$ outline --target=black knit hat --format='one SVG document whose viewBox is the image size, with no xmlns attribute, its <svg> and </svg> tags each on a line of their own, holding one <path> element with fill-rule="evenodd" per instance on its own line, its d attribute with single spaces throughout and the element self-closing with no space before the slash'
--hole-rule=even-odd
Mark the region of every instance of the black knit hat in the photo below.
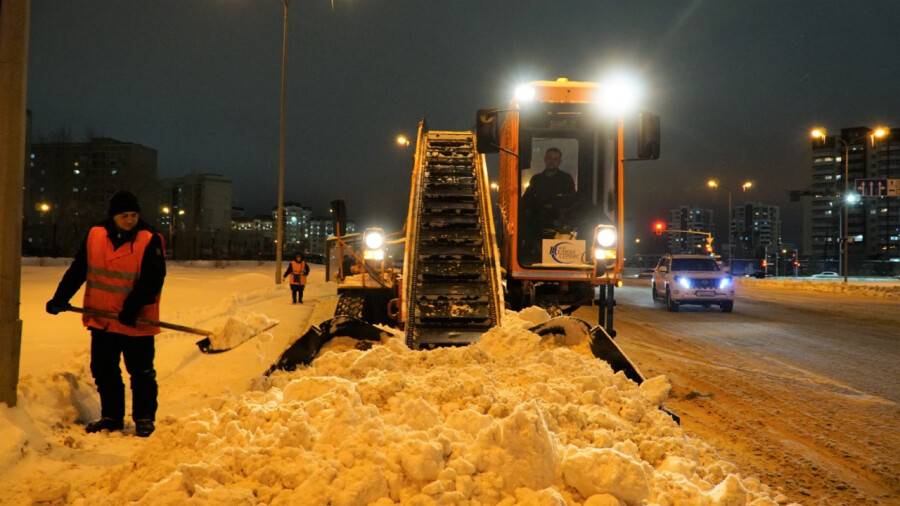
<svg viewBox="0 0 900 506">
<path fill-rule="evenodd" d="M 112 217 L 118 214 L 126 212 L 140 212 L 140 207 L 136 196 L 130 192 L 126 191 L 118 191 L 111 199 L 109 205 L 108 215 Z"/>
</svg>

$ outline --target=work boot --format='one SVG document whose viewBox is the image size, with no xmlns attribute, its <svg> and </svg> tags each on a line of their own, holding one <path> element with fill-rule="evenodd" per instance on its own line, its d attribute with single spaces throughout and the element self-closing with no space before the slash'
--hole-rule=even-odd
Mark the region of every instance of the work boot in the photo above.
<svg viewBox="0 0 900 506">
<path fill-rule="evenodd" d="M 104 417 L 97 420 L 86 424 L 85 429 L 87 433 L 95 433 L 103 431 L 121 431 L 123 428 L 123 420 L 119 419 L 118 420 Z"/>
<path fill-rule="evenodd" d="M 152 420 L 135 420 L 135 434 L 140 437 L 148 437 L 154 432 L 155 428 L 154 421 Z"/>
</svg>

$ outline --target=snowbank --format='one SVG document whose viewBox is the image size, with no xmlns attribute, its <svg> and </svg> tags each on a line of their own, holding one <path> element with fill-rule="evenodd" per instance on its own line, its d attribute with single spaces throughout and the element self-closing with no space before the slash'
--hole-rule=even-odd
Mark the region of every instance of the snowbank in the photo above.
<svg viewBox="0 0 900 506">
<path fill-rule="evenodd" d="M 883 298 L 900 298 L 900 281 L 888 280 L 878 282 L 866 281 L 856 281 L 852 280 L 845 285 L 841 279 L 820 279 L 814 280 L 798 278 L 768 278 L 764 279 L 746 278 L 736 278 L 739 284 L 750 287 L 766 289 L 782 289 L 811 292 L 856 295 L 860 295 Z"/>
<path fill-rule="evenodd" d="M 32 497 L 51 495 L 75 504 L 185 504 L 389 504 L 678 505 L 774 504 L 767 486 L 741 476 L 707 444 L 689 437 L 658 407 L 668 394 L 669 382 L 660 376 L 639 387 L 590 355 L 586 342 L 568 342 L 566 347 L 525 330 L 544 315 L 530 309 L 523 319 L 509 312 L 502 327 L 489 330 L 475 346 L 411 352 L 399 336 L 363 352 L 338 339 L 328 345 L 310 367 L 260 380 L 255 390 L 225 398 L 187 417 L 161 419 L 157 432 L 127 461 L 89 483 L 63 484 L 48 478 Z"/>
</svg>

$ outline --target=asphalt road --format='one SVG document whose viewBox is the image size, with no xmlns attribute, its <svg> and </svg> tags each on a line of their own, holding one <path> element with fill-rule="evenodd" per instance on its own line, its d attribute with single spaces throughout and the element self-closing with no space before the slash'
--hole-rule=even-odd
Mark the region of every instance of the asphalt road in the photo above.
<svg viewBox="0 0 900 506">
<path fill-rule="evenodd" d="M 649 280 L 629 280 L 617 291 L 618 319 L 661 329 L 669 333 L 736 349 L 769 361 L 781 361 L 787 367 L 804 369 L 810 373 L 833 380 L 836 388 L 847 388 L 848 394 L 877 396 L 895 402 L 900 401 L 900 300 L 806 292 L 738 286 L 734 312 L 730 314 L 721 313 L 717 307 L 682 306 L 679 313 L 668 313 L 662 304 L 654 304 L 650 297 Z"/>
</svg>

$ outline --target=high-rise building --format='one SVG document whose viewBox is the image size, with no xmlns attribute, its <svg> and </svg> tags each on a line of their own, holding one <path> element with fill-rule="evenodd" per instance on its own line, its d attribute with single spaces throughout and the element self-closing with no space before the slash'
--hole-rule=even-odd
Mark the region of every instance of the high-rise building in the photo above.
<svg viewBox="0 0 900 506">
<path fill-rule="evenodd" d="M 675 230 L 694 231 L 715 234 L 714 217 L 713 210 L 685 205 L 670 209 L 670 220 L 668 224 L 668 230 Z M 705 253 L 706 238 L 702 235 L 672 232 L 668 234 L 668 243 L 669 251 L 673 253 Z"/>
<path fill-rule="evenodd" d="M 812 165 L 809 198 L 805 203 L 803 253 L 813 261 L 819 261 L 833 269 L 838 268 L 841 255 L 841 246 L 844 197 L 844 172 L 848 173 L 849 193 L 856 194 L 856 181 L 862 179 L 900 179 L 900 142 L 896 128 L 888 130 L 888 134 L 880 138 L 874 138 L 872 130 L 866 127 L 843 128 L 839 136 L 830 136 L 812 141 Z M 900 268 L 897 264 L 900 253 L 900 197 L 862 197 L 859 202 L 848 206 L 849 261 L 851 272 L 870 271 L 887 271 Z M 844 144 L 839 139 L 849 144 L 848 160 L 844 160 Z"/>
<path fill-rule="evenodd" d="M 229 238 L 232 227 L 232 180 L 218 174 L 202 173 L 167 179 L 162 182 L 162 191 L 158 200 L 159 207 L 162 211 L 159 222 L 161 232 L 168 233 L 170 256 L 178 259 L 223 258 L 228 256 Z"/>
<path fill-rule="evenodd" d="M 751 202 L 734 207 L 731 225 L 731 236 L 734 241 L 734 254 L 736 258 L 762 258 L 767 250 L 780 246 L 782 242 L 780 210 L 778 206 Z"/>
<path fill-rule="evenodd" d="M 284 255 L 292 256 L 296 253 L 302 253 L 308 250 L 309 244 L 309 224 L 312 217 L 312 212 L 311 208 L 302 206 L 299 202 L 285 202 L 284 207 L 284 247 L 282 251 Z M 273 221 L 276 217 L 277 209 L 273 209 L 272 215 Z"/>
<path fill-rule="evenodd" d="M 233 217 L 229 251 L 229 258 L 252 259 L 262 260 L 274 258 L 274 241 L 275 237 L 274 228 L 274 221 L 270 215 L 259 215 L 255 217 Z"/>
<path fill-rule="evenodd" d="M 129 190 L 137 196 L 142 206 L 142 218 L 150 224 L 156 223 L 158 186 L 157 175 L 157 152 L 152 148 L 135 143 L 121 141 L 109 138 L 93 138 L 86 142 L 66 140 L 33 143 L 28 156 L 25 179 L 23 253 L 37 255 L 70 256 L 75 254 L 89 228 L 107 217 L 108 201 L 118 190 Z"/>
<path fill-rule="evenodd" d="M 331 217 L 313 217 L 309 223 L 309 253 L 320 255 L 325 255 L 327 238 L 334 235 L 334 223 Z M 347 221 L 346 226 L 346 234 L 354 233 L 356 229 L 355 223 L 351 221 Z"/>
</svg>

